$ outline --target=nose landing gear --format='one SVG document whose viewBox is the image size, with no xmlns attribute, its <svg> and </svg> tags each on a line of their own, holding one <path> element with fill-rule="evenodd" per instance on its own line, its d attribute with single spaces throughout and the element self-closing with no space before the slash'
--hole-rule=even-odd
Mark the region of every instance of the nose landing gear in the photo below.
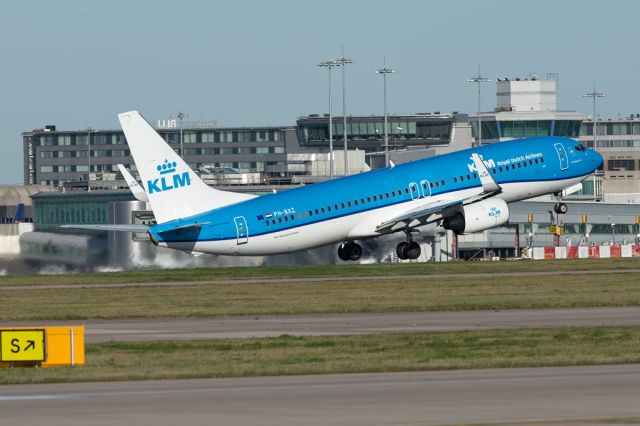
<svg viewBox="0 0 640 426">
<path fill-rule="evenodd" d="M 354 242 L 345 242 L 338 247 L 338 256 L 341 260 L 346 261 L 356 261 L 360 259 L 362 255 L 363 251 L 361 246 Z"/>
</svg>

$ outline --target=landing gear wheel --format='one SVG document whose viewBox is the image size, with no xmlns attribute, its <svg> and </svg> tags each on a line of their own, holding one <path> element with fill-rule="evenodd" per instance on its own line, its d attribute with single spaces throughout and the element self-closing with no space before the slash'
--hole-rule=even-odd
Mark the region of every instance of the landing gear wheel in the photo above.
<svg viewBox="0 0 640 426">
<path fill-rule="evenodd" d="M 338 257 L 343 261 L 349 261 L 350 259 L 345 249 L 347 248 L 348 244 L 344 243 L 338 247 Z"/>
<path fill-rule="evenodd" d="M 338 256 L 341 260 L 346 261 L 356 261 L 360 259 L 363 252 L 362 248 L 359 244 L 352 242 L 342 243 L 338 248 Z"/>
<path fill-rule="evenodd" d="M 559 202 L 554 205 L 554 212 L 558 214 L 566 214 L 568 210 L 568 206 L 565 203 Z"/>
<path fill-rule="evenodd" d="M 404 248 L 403 253 L 406 257 L 406 258 L 414 260 L 418 258 L 419 257 L 421 253 L 421 249 L 420 245 L 416 242 L 415 241 L 411 241 L 405 244 L 407 245 Z"/>
<path fill-rule="evenodd" d="M 359 244 L 355 243 L 350 243 L 348 253 L 349 253 L 349 257 L 351 261 L 356 261 L 360 259 L 362 255 L 362 248 Z"/>
<path fill-rule="evenodd" d="M 402 242 L 398 244 L 396 249 L 396 253 L 399 259 L 404 260 L 408 259 L 407 258 L 405 254 L 405 249 L 408 244 L 407 242 Z"/>
</svg>

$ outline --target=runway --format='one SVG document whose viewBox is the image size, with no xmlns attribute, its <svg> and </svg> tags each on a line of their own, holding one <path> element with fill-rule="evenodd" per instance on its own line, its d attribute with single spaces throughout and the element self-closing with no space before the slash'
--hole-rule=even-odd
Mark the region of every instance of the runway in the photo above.
<svg viewBox="0 0 640 426">
<path fill-rule="evenodd" d="M 84 321 L 86 342 L 172 340 L 258 337 L 279 336 L 285 334 L 300 336 L 320 335 L 396 333 L 413 332 L 430 332 L 572 326 L 612 326 L 619 325 L 640 326 L 640 307 L 618 307 L 614 308 L 575 308 L 487 311 L 343 314 L 287 315 L 196 318 L 140 319 L 97 321 Z M 2 326 L 23 325 L 63 325 L 76 324 L 73 320 L 36 322 L 6 323 Z"/>
<path fill-rule="evenodd" d="M 361 281 L 445 280 L 452 279 L 490 279 L 514 277 L 537 277 L 587 275 L 634 274 L 640 273 L 640 269 L 622 269 L 618 270 L 593 270 L 559 271 L 506 272 L 478 273 L 461 274 L 459 273 L 443 274 L 393 275 L 332 276 L 322 277 L 261 278 L 220 279 L 196 281 L 185 281 L 122 283 L 52 284 L 42 284 L 24 285 L 8 284 L 0 285 L 0 291 L 14 291 L 37 290 L 92 288 L 156 287 L 184 286 L 225 285 L 249 284 L 253 285 L 260 284 L 304 283 L 308 284 L 328 282 Z"/>
<path fill-rule="evenodd" d="M 528 425 L 543 421 L 547 424 L 628 424 L 640 422 L 640 365 L 565 367 L 525 369 L 463 370 L 458 371 L 312 376 L 74 384 L 14 385 L 0 387 L 0 414 L 3 424 L 60 426 L 113 425 L 260 425 L 264 426 L 299 425 L 435 425 L 480 423 Z"/>
</svg>

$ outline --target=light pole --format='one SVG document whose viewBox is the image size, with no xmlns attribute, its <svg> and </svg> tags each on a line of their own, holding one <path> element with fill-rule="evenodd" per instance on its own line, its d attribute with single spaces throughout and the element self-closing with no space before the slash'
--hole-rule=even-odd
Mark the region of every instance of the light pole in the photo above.
<svg viewBox="0 0 640 426">
<path fill-rule="evenodd" d="M 342 67 L 342 95 L 343 129 L 344 156 L 344 166 L 345 170 L 344 173 L 346 177 L 348 174 L 348 159 L 347 136 L 347 132 L 346 103 L 346 94 L 345 71 L 346 65 L 353 63 L 353 60 L 344 57 L 344 49 L 342 46 L 342 58 L 337 59 L 337 61 Z"/>
<path fill-rule="evenodd" d="M 186 116 L 183 112 L 179 111 L 175 116 L 173 115 L 169 116 L 169 118 L 175 118 L 179 119 L 180 123 L 179 131 L 180 145 L 180 157 L 184 159 L 183 156 L 183 120 Z"/>
<path fill-rule="evenodd" d="M 609 221 L 611 225 L 612 237 L 612 245 L 615 245 L 615 221 L 613 220 L 612 215 L 609 215 Z"/>
<path fill-rule="evenodd" d="M 93 130 L 92 128 L 87 128 L 87 143 L 88 149 L 87 147 L 88 161 L 88 165 L 87 186 L 87 192 L 91 192 L 90 182 L 91 182 L 90 178 L 91 174 L 91 134 Z"/>
<path fill-rule="evenodd" d="M 329 146 L 330 156 L 329 160 L 330 168 L 330 179 L 333 179 L 334 175 L 333 150 L 333 125 L 332 104 L 331 81 L 331 69 L 340 65 L 339 61 L 332 59 L 321 63 L 317 65 L 321 67 L 326 67 L 328 70 L 328 87 L 329 109 Z"/>
<path fill-rule="evenodd" d="M 603 93 L 600 93 L 596 91 L 595 81 L 594 83 L 593 91 L 585 94 L 584 93 L 583 97 L 591 97 L 593 101 L 593 119 L 592 117 L 593 125 L 593 149 L 597 149 L 597 126 L 596 103 L 596 98 L 603 97 L 607 96 Z"/>
<path fill-rule="evenodd" d="M 491 80 L 482 76 L 480 70 L 480 65 L 478 68 L 478 75 L 468 79 L 465 81 L 470 82 L 477 83 L 478 87 L 478 121 L 478 146 L 482 146 L 482 139 L 481 116 L 481 83 L 491 82 Z"/>
<path fill-rule="evenodd" d="M 388 119 L 387 108 L 387 86 L 386 82 L 387 78 L 387 74 L 395 73 L 395 70 L 385 67 L 378 69 L 374 73 L 382 74 L 383 78 L 384 90 L 384 136 L 385 158 L 385 167 L 389 167 L 389 161 L 388 138 L 388 127 L 387 123 Z"/>
</svg>

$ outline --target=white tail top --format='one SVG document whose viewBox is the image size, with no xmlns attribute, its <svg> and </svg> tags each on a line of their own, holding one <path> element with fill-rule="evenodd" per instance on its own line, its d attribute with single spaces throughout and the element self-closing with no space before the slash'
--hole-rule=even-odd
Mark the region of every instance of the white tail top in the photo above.
<svg viewBox="0 0 640 426">
<path fill-rule="evenodd" d="M 146 193 L 157 222 L 161 223 L 194 215 L 250 199 L 256 196 L 217 190 L 206 185 L 147 122 L 136 110 L 117 115 L 119 119 L 141 179 L 143 187 Z"/>
</svg>

